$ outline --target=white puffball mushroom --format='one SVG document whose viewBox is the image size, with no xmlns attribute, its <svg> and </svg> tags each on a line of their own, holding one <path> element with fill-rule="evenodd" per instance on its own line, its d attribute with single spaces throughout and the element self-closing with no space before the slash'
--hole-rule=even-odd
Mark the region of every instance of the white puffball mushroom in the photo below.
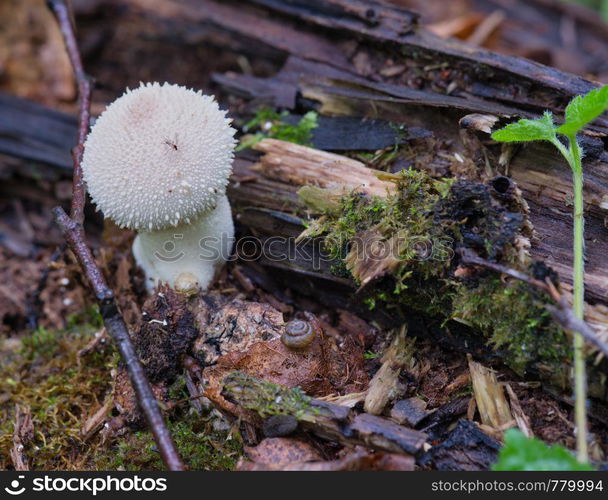
<svg viewBox="0 0 608 500">
<path fill-rule="evenodd" d="M 93 202 L 104 214 L 118 225 L 139 231 L 132 247 L 135 259 L 145 272 L 149 289 L 162 281 L 187 294 L 201 288 L 206 289 L 229 255 L 234 237 L 234 229 L 230 208 L 225 191 L 232 168 L 235 144 L 233 127 L 213 97 L 178 85 L 149 83 L 128 91 L 107 107 L 94 124 L 86 140 L 82 164 L 84 179 Z"/>
</svg>

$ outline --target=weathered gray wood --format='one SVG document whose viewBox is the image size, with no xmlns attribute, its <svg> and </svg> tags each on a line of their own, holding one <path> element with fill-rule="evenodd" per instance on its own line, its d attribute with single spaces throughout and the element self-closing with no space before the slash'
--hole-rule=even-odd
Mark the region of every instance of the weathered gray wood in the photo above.
<svg viewBox="0 0 608 500">
<path fill-rule="evenodd" d="M 0 153 L 28 160 L 38 161 L 62 169 L 71 170 L 71 156 L 70 151 L 76 137 L 76 118 L 70 115 L 53 110 L 33 102 L 6 94 L 0 93 Z"/>
<path fill-rule="evenodd" d="M 189 29 L 188 22 L 197 27 L 200 40 L 213 42 L 218 28 L 231 34 L 231 43 L 247 54 L 261 44 L 276 50 L 277 54 L 290 55 L 311 61 L 324 63 L 355 75 L 364 76 L 353 61 L 354 53 L 363 48 L 373 67 L 380 67 L 388 56 L 397 64 L 407 61 L 410 68 L 421 70 L 420 78 L 423 85 L 429 86 L 439 63 L 442 70 L 453 70 L 452 78 L 460 83 L 453 94 L 506 103 L 531 110 L 541 111 L 546 108 L 561 110 L 572 96 L 591 90 L 595 85 L 584 78 L 557 70 L 529 60 L 499 54 L 455 41 L 442 39 L 417 26 L 415 15 L 392 4 L 376 1 L 364 11 L 361 2 L 346 0 L 317 1 L 269 0 L 229 1 L 166 0 L 152 4 L 143 0 L 128 0 L 129 5 L 138 7 L 143 13 L 165 19 L 179 19 L 183 30 Z"/>
</svg>

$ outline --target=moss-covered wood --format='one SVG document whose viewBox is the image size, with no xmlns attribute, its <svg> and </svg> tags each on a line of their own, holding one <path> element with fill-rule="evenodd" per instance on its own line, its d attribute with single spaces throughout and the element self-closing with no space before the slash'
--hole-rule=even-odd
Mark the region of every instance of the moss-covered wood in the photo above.
<svg viewBox="0 0 608 500">
<path fill-rule="evenodd" d="M 306 250 L 290 258 L 289 243 L 273 245 L 273 252 L 286 255 L 284 259 L 259 258 L 262 265 L 246 269 L 251 277 L 271 290 L 274 282 L 283 283 L 303 293 L 312 295 L 333 306 L 351 308 L 385 326 L 396 326 L 405 321 L 411 322 L 411 334 L 429 336 L 443 345 L 484 356 L 499 357 L 518 373 L 539 379 L 561 391 L 568 388 L 570 377 L 570 344 L 566 335 L 553 321 L 544 306 L 551 301 L 542 291 L 489 270 L 463 264 L 458 252 L 466 249 L 488 261 L 502 264 L 542 281 L 548 278 L 557 283 L 559 278 L 546 264 L 529 256 L 533 231 L 527 203 L 517 186 L 507 177 L 497 176 L 484 182 L 438 178 L 427 171 L 407 169 L 395 174 L 365 169 L 355 160 L 292 144 L 284 146 L 278 141 L 267 140 L 255 147 L 267 153 L 252 167 L 243 161 L 237 163 L 238 173 L 253 172 L 257 181 L 233 187 L 230 192 L 240 223 L 263 241 L 282 235 L 295 238 Z M 590 358 L 590 395 L 606 400 L 606 386 L 601 367 L 592 363 Z M 601 335 L 608 316 L 602 306 L 588 306 L 588 318 Z M 316 252 L 325 252 L 327 258 L 314 262 L 305 257 Z M 324 175 L 330 162 L 332 174 Z M 361 259 L 367 253 L 375 258 Z"/>
<path fill-rule="evenodd" d="M 391 420 L 365 413 L 359 414 L 347 407 L 310 398 L 299 388 L 288 388 L 239 372 L 233 372 L 224 379 L 222 396 L 233 403 L 253 412 L 263 418 L 282 416 L 293 419 L 305 429 L 324 439 L 336 441 L 349 446 L 362 445 L 389 452 L 416 455 L 422 452 L 427 437 L 425 433 L 399 425 Z"/>
<path fill-rule="evenodd" d="M 551 299 L 526 283 L 502 280 L 495 272 L 467 268 L 461 265 L 458 255 L 459 248 L 468 248 L 487 260 L 501 262 L 541 279 L 557 277 L 550 269 L 532 261 L 525 250 L 527 228 L 523 211 L 510 211 L 517 207 L 515 191 L 507 198 L 493 186 L 461 181 L 433 179 L 422 171 L 406 170 L 390 177 L 397 188 L 386 197 L 370 196 L 354 191 L 342 197 L 336 207 L 311 223 L 305 234 L 322 238 L 329 256 L 337 259 L 359 287 L 359 294 L 372 308 L 417 310 L 430 316 L 463 322 L 481 334 L 495 347 L 504 349 L 506 363 L 522 376 L 530 364 L 543 368 L 553 383 L 560 387 L 566 387 L 569 367 L 564 360 L 569 358 L 569 341 L 543 306 Z M 309 191 L 304 191 L 306 201 L 310 202 Z"/>
</svg>

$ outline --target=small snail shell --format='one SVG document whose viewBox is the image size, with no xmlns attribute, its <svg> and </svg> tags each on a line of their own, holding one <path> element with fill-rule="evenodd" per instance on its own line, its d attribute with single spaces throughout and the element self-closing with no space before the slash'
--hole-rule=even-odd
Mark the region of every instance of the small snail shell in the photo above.
<svg viewBox="0 0 608 500">
<path fill-rule="evenodd" d="M 315 338 L 315 331 L 309 322 L 301 320 L 292 320 L 286 324 L 285 330 L 281 336 L 282 343 L 287 347 L 291 349 L 303 349 L 309 346 Z"/>
<path fill-rule="evenodd" d="M 188 296 L 195 294 L 198 290 L 199 284 L 196 278 L 193 274 L 189 272 L 180 273 L 175 282 L 174 287 L 177 292 L 182 294 Z"/>
</svg>

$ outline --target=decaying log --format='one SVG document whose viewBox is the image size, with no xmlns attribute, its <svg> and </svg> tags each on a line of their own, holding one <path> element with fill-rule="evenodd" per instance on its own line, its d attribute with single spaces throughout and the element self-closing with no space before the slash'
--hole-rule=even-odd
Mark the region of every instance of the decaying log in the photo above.
<svg viewBox="0 0 608 500">
<path fill-rule="evenodd" d="M 38 161 L 59 169 L 71 170 L 72 159 L 70 154 L 77 128 L 77 119 L 70 115 L 51 110 L 33 102 L 5 94 L 0 93 L 0 150 L 2 154 L 33 161 Z"/>
<path fill-rule="evenodd" d="M 500 446 L 499 442 L 484 433 L 472 422 L 465 420 L 460 420 L 457 425 L 444 442 L 431 448 L 420 461 L 421 465 L 431 466 L 438 470 L 487 470 L 496 460 Z"/>
<path fill-rule="evenodd" d="M 310 209 L 302 200 L 304 193 L 300 189 L 309 186 L 321 187 L 339 193 L 348 193 L 352 188 L 370 195 L 385 196 L 395 189 L 394 184 L 381 180 L 373 170 L 364 167 L 362 163 L 343 156 L 315 150 L 306 147 L 267 138 L 254 147 L 265 154 L 255 163 L 246 159 L 237 159 L 235 166 L 235 179 L 244 178 L 254 179 L 253 182 L 235 183 L 229 187 L 229 194 L 238 213 L 237 220 L 260 236 L 297 236 L 305 229 L 305 213 Z M 347 284 L 342 278 L 332 277 L 327 264 L 315 273 L 311 262 L 304 259 L 287 259 L 288 252 L 285 248 L 285 259 L 266 259 L 262 256 L 260 260 L 264 265 L 333 281 L 337 284 Z M 586 275 L 587 284 L 595 291 L 589 293 L 588 299 L 592 299 L 608 285 L 603 279 L 604 269 L 599 269 L 598 275 L 588 271 Z M 602 331 L 607 327 L 603 324 L 608 314 L 608 309 L 602 305 L 598 304 L 588 310 L 592 323 Z M 531 252 L 533 257 L 543 260 L 558 271 L 569 268 L 570 263 L 557 261 L 553 258 L 542 259 L 543 255 L 536 252 L 535 244 L 539 241 L 534 238 Z M 540 237 L 541 228 L 534 226 L 536 233 Z M 568 275 L 559 277 L 568 282 Z M 605 242 L 593 241 L 600 244 Z"/>
<path fill-rule="evenodd" d="M 407 399 L 396 401 L 390 411 L 390 417 L 396 422 L 400 424 L 407 424 L 415 428 L 422 420 L 428 416 L 429 412 L 426 410 L 427 402 L 418 397 L 412 397 Z"/>
<path fill-rule="evenodd" d="M 413 165 L 469 178 L 493 173 L 509 175 L 517 182 L 530 206 L 530 218 L 539 237 L 533 242 L 532 254 L 558 271 L 563 281 L 569 282 L 571 269 L 570 212 L 567 203 L 570 190 L 570 171 L 552 147 L 536 143 L 517 150 L 509 162 L 499 146 L 464 139 L 456 123 L 468 113 L 481 113 L 507 117 L 536 115 L 548 108 L 559 116 L 571 96 L 593 89 L 593 82 L 523 59 L 504 56 L 434 36 L 418 25 L 415 14 L 389 4 L 338 0 L 301 3 L 284 0 L 217 1 L 167 0 L 153 3 L 129 0 L 129 5 L 143 15 L 171 26 L 173 35 L 224 48 L 228 42 L 231 49 L 255 57 L 286 61 L 279 73 L 267 78 L 233 74 L 216 75 L 216 81 L 226 92 L 249 98 L 252 102 L 289 109 L 316 108 L 324 115 L 376 118 L 430 131 L 438 142 L 452 145 L 441 148 L 441 154 L 419 149 Z M 602 141 L 608 130 L 607 120 L 599 119 L 583 139 L 586 152 L 585 179 L 587 251 L 586 283 L 588 300 L 608 304 L 608 268 L 602 264 L 608 249 L 606 234 L 608 187 L 608 157 Z M 67 140 L 70 120 L 66 115 L 50 113 L 11 98 L 3 98 L 0 114 L 0 152 L 63 166 L 70 165 L 64 148 L 56 148 L 57 141 Z M 245 196 L 258 189 L 263 190 L 251 203 L 252 207 L 262 206 L 260 196 L 283 201 L 283 213 L 294 197 L 274 191 L 278 186 L 259 183 L 243 187 Z M 382 72 L 388 67 L 403 66 L 403 73 Z M 472 168 L 463 169 L 454 156 L 455 152 Z M 44 120 L 45 126 L 28 127 L 32 120 Z M 252 175 L 243 167 L 242 176 Z"/>
<path fill-rule="evenodd" d="M 332 263 L 323 260 L 317 261 L 309 258 L 315 250 L 294 254 L 289 247 L 291 237 L 297 236 L 304 228 L 303 220 L 291 215 L 295 212 L 307 217 L 306 211 L 310 209 L 301 199 L 310 197 L 302 186 L 315 186 L 343 193 L 355 187 L 364 193 L 377 195 L 384 189 L 384 195 L 395 189 L 394 184 L 380 180 L 372 170 L 360 171 L 361 165 L 351 159 L 316 151 L 306 147 L 274 140 L 266 139 L 254 147 L 266 154 L 252 165 L 243 160 L 237 163 L 237 175 L 258 175 L 257 181 L 232 186 L 230 192 L 238 214 L 238 220 L 263 241 L 273 240 L 272 259 L 262 254 L 258 262 L 265 266 L 274 278 L 302 292 L 321 297 L 323 301 L 341 307 L 359 307 L 358 313 L 370 315 L 356 301 L 354 283 L 332 273 Z M 608 335 L 608 309 L 602 304 L 586 304 L 586 315 L 599 337 L 605 340 Z M 384 316 L 381 311 L 375 318 L 385 325 L 396 325 L 404 320 L 397 309 L 392 309 Z M 459 331 L 457 337 L 463 336 L 462 350 L 469 352 L 473 345 L 482 346 Z M 453 342 L 453 336 L 437 335 L 425 329 L 426 333 L 443 344 Z M 593 393 L 602 399 L 605 392 L 604 383 L 595 384 Z M 340 182 L 336 180 L 337 173 L 341 173 L 344 180 Z M 331 197 L 326 195 L 325 204 L 332 204 Z M 275 196 L 268 196 L 267 187 L 275 192 Z M 550 376 L 546 369 L 541 367 L 540 372 Z M 291 278 L 295 273 L 301 278 L 295 281 Z M 348 171 L 354 171 L 352 183 Z M 277 239 L 277 235 L 284 236 L 285 240 Z M 530 373 L 537 372 L 532 366 Z"/>
<path fill-rule="evenodd" d="M 224 379 L 222 396 L 232 403 L 252 412 L 263 419 L 276 415 L 291 416 L 305 429 L 322 438 L 348 445 L 361 445 L 382 451 L 412 455 L 417 455 L 423 451 L 426 440 L 426 434 L 399 425 L 388 419 L 364 413 L 356 415 L 350 408 L 313 399 L 307 396 L 299 388 L 289 389 L 235 371 Z M 217 400 L 217 394 L 207 394 L 217 406 L 225 407 L 225 403 Z"/>
<path fill-rule="evenodd" d="M 162 5 L 171 6 L 171 15 L 200 26 L 202 40 L 213 42 L 213 31 L 206 32 L 205 26 L 221 27 L 234 35 L 234 43 L 242 42 L 243 47 L 252 40 L 275 48 L 289 57 L 279 74 L 265 79 L 242 75 L 218 75 L 215 80 L 230 92 L 292 110 L 298 105 L 316 105 L 322 114 L 376 118 L 432 130 L 436 139 L 454 142 L 449 152 L 471 157 L 477 170 L 482 172 L 488 165 L 496 173 L 507 173 L 518 183 L 531 207 L 531 219 L 539 236 L 532 253 L 557 269 L 564 281 L 569 282 L 571 255 L 570 228 L 570 214 L 565 202 L 570 191 L 570 172 L 557 153 L 549 147 L 535 144 L 522 149 L 507 166 L 498 162 L 499 148 L 493 146 L 485 159 L 480 151 L 467 151 L 456 122 L 468 113 L 488 113 L 500 116 L 528 116 L 549 109 L 559 115 L 569 98 L 594 88 L 592 82 L 522 59 L 499 55 L 435 37 L 416 25 L 415 16 L 396 7 L 379 2 L 371 8 L 370 18 L 349 11 L 350 2 L 315 2 L 310 6 L 288 1 L 250 1 L 264 10 L 232 3 L 207 1 L 204 8 L 198 9 L 190 2 L 167 2 Z M 587 238 L 594 243 L 587 248 L 587 293 L 590 300 L 605 303 L 608 292 L 608 271 L 602 262 L 608 248 L 605 225 L 608 212 L 601 204 L 608 196 L 608 157 L 601 140 L 607 130 L 605 120 L 598 120 L 585 140 L 587 155 L 586 162 Z M 403 74 L 391 77 L 381 76 L 388 62 L 407 67 Z M 253 32 L 242 27 L 262 18 L 264 26 Z M 395 16 L 403 20 L 400 29 L 394 27 Z M 136 1 L 147 14 L 155 12 Z M 432 158 L 429 170 L 442 159 Z M 447 76 L 438 77 L 438 70 Z M 348 12 L 348 22 L 342 20 Z"/>
<path fill-rule="evenodd" d="M 287 54 L 328 65 L 354 74 L 367 72 L 357 67 L 357 42 L 370 49 L 374 56 L 381 56 L 382 60 L 370 60 L 371 65 L 382 64 L 389 53 L 396 63 L 412 60 L 418 68 L 440 63 L 442 70 L 452 68 L 469 75 L 455 94 L 466 92 L 481 98 L 513 103 L 517 106 L 550 107 L 550 103 L 565 105 L 569 96 L 588 91 L 594 86 L 584 79 L 527 60 L 511 58 L 456 42 L 444 40 L 417 26 L 417 14 L 383 1 L 333 0 L 306 2 L 295 2 L 291 0 L 250 0 L 246 2 L 226 1 L 167 0 L 151 4 L 142 0 L 129 0 L 129 4 L 140 8 L 143 14 L 175 21 L 179 19 L 182 31 L 197 26 L 198 41 L 212 44 L 217 40 L 218 31 L 231 34 L 232 47 L 251 55 L 261 46 L 273 49 L 279 58 Z M 432 68 L 420 77 L 430 83 L 437 68 Z"/>
</svg>

